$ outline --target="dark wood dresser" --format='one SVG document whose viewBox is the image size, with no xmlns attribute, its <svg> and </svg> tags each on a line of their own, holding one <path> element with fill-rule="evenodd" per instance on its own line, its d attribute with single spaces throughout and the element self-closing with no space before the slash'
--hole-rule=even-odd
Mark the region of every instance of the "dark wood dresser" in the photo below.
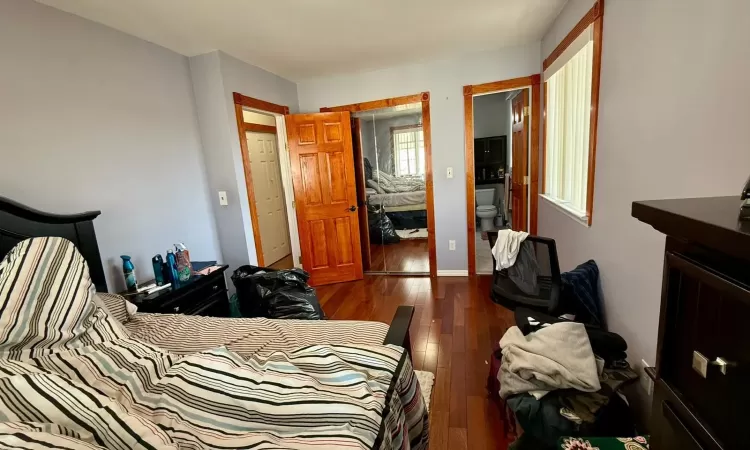
<svg viewBox="0 0 750 450">
<path fill-rule="evenodd" d="M 197 315 L 219 317 L 229 317 L 229 304 L 227 296 L 227 289 L 224 274 L 228 266 L 225 265 L 207 275 L 203 276 L 194 276 L 187 282 L 183 282 L 177 287 L 172 287 L 147 295 L 127 296 L 127 293 L 122 293 L 128 300 L 137 305 L 139 312 L 173 314 Z"/>
<path fill-rule="evenodd" d="M 666 234 L 666 243 L 656 368 L 656 379 L 650 424 L 653 450 L 750 449 L 750 222 L 738 222 L 740 197 L 707 198 L 633 202 L 632 216 Z"/>
</svg>

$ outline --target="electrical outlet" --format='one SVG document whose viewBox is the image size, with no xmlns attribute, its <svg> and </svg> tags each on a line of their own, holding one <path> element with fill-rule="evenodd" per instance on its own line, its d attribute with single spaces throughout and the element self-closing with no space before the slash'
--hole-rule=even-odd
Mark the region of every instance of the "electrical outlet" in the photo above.
<svg viewBox="0 0 750 450">
<path fill-rule="evenodd" d="M 645 370 L 645 368 L 650 366 L 645 360 L 641 360 L 639 370 L 640 386 L 641 384 L 642 389 L 646 391 L 649 396 L 653 395 L 654 385 L 653 380 L 649 377 Z"/>
<path fill-rule="evenodd" d="M 449 250 L 454 251 L 456 250 L 456 241 L 454 240 L 449 240 Z"/>
<path fill-rule="evenodd" d="M 219 204 L 222 206 L 227 206 L 228 204 L 227 194 L 226 191 L 220 191 L 218 192 L 219 200 Z"/>
</svg>

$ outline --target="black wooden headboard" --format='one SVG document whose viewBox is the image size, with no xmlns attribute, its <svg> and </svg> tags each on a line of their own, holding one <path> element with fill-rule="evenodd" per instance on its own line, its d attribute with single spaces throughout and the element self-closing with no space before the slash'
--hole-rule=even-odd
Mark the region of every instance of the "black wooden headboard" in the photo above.
<svg viewBox="0 0 750 450">
<path fill-rule="evenodd" d="M 93 223 L 94 219 L 101 214 L 100 210 L 68 215 L 51 214 L 35 210 L 8 199 L 0 197 L 0 260 L 19 242 L 30 237 L 54 236 L 66 238 L 74 243 L 87 262 L 92 280 L 98 292 L 107 292 L 107 287 Z"/>
</svg>

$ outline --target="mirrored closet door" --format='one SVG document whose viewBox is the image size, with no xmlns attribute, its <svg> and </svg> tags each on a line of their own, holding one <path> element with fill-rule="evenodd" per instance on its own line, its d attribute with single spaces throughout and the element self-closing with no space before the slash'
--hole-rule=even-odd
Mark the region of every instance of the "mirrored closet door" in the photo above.
<svg viewBox="0 0 750 450">
<path fill-rule="evenodd" d="M 421 102 L 353 114 L 354 130 L 359 129 L 359 138 L 362 151 L 362 160 L 354 163 L 362 163 L 365 182 L 365 192 L 370 254 L 369 272 L 395 274 L 429 274 L 429 268 L 425 176 L 426 167 Z"/>
</svg>

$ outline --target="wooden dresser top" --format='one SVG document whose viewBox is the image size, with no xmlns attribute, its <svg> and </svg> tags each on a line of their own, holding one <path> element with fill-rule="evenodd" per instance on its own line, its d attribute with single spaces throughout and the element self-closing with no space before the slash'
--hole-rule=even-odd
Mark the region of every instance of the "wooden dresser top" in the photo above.
<svg viewBox="0 0 750 450">
<path fill-rule="evenodd" d="M 633 202 L 631 215 L 639 220 L 670 236 L 697 243 L 735 257 L 750 260 L 750 221 L 739 222 L 738 218 L 741 202 L 739 195 L 729 197 L 718 197 L 660 200 L 643 201 Z"/>
</svg>

